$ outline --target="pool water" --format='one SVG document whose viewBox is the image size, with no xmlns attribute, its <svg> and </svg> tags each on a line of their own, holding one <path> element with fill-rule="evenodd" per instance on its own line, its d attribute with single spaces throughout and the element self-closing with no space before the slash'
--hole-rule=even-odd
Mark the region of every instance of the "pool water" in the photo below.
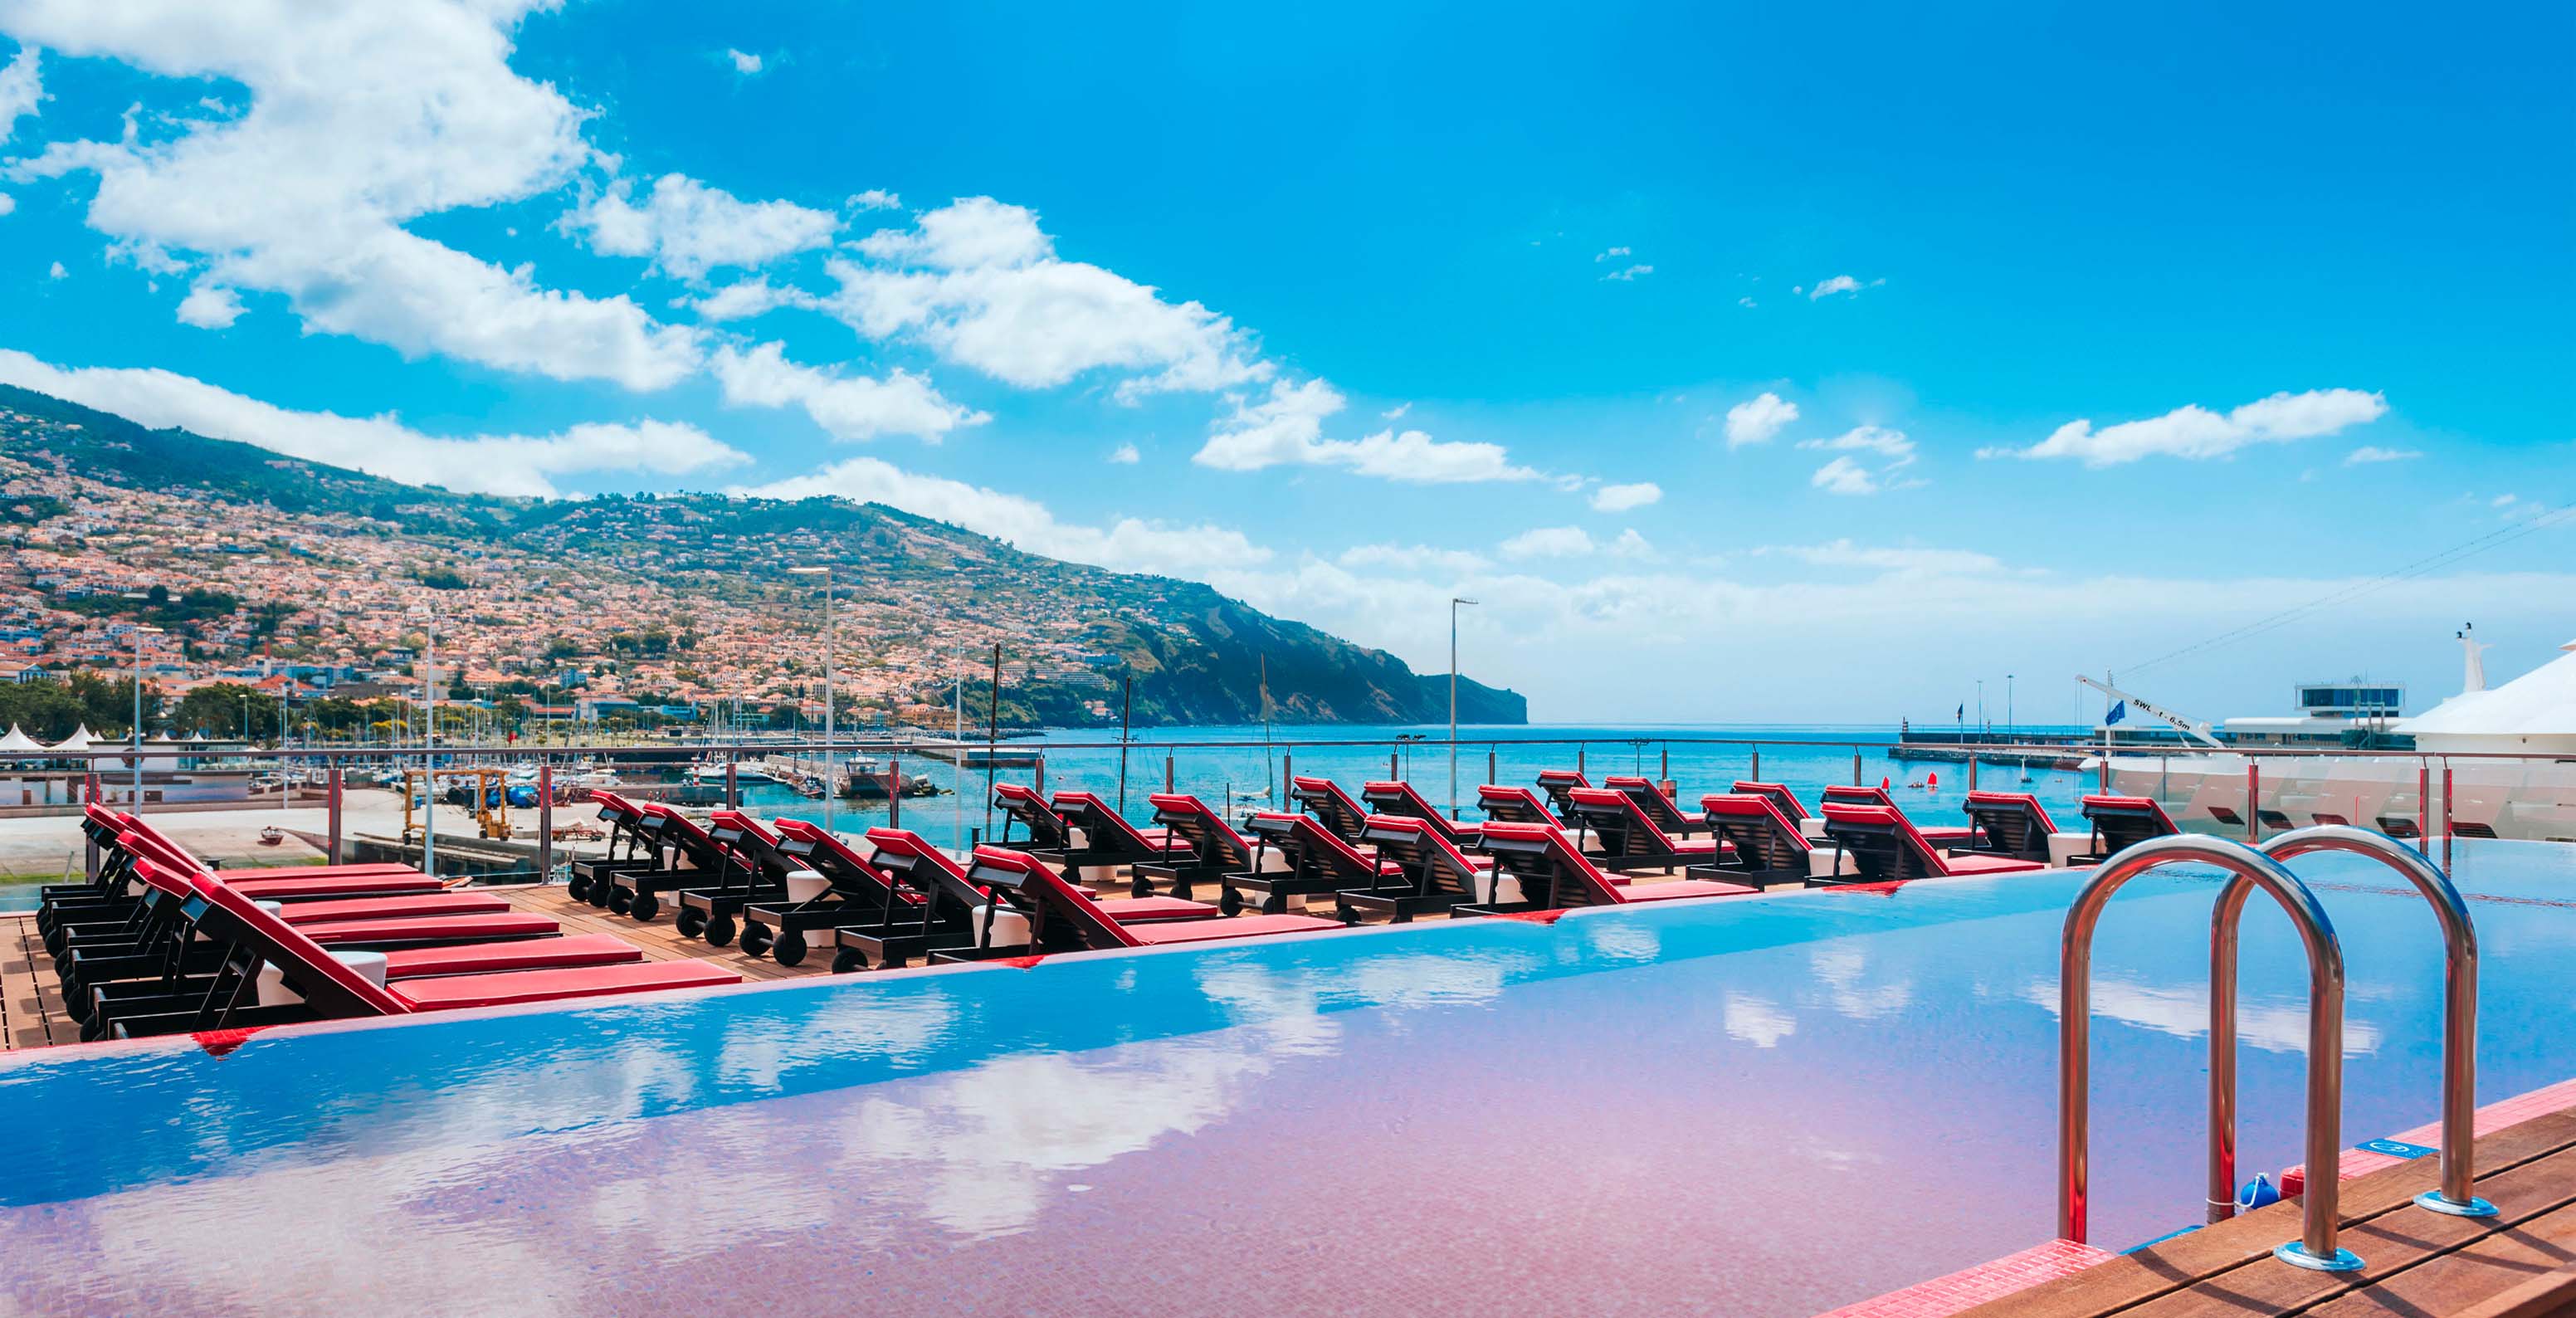
<svg viewBox="0 0 2576 1318">
<path fill-rule="evenodd" d="M 1489 919 L 1183 952 L 1053 958 L 1037 966 L 848 978 L 614 1006 L 264 1033 L 219 1056 L 189 1042 L 13 1055 L 0 1069 L 11 1174 L 0 1180 L 0 1257 L 41 1262 L 0 1272 L 0 1307 L 43 1312 L 602 1314 L 646 1311 L 1164 1313 L 1811 1313 L 2022 1248 L 2052 1234 L 2057 930 L 2079 877 L 2056 873 L 1575 914 L 1551 924 Z M 2095 1243 L 2124 1247 L 2199 1218 L 2207 909 L 2216 881 L 2183 874 L 2133 883 L 2104 920 L 2095 966 Z M 2352 856 L 2302 858 L 2344 940 L 2349 968 L 2345 1142 L 2414 1127 L 2436 1115 L 2440 946 L 2429 911 L 2387 871 Z M 2531 842 L 2463 844 L 2456 872 L 2485 944 L 2480 1098 L 2488 1102 L 2576 1074 L 2563 1023 L 2576 986 L 2576 849 Z M 2244 931 L 2242 1165 L 2251 1174 L 2298 1158 L 2305 976 L 2286 922 L 2258 901 Z"/>
</svg>

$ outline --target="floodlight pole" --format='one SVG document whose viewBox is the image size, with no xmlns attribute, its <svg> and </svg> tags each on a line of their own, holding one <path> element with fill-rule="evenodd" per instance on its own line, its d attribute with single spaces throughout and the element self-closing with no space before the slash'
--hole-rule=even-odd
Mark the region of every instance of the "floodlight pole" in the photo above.
<svg viewBox="0 0 2576 1318">
<path fill-rule="evenodd" d="M 1449 699 L 1449 809 L 1453 820 L 1458 814 L 1457 735 L 1458 639 L 1458 609 L 1461 605 L 1474 606 L 1478 601 L 1455 597 L 1450 600 L 1451 612 Z"/>
</svg>

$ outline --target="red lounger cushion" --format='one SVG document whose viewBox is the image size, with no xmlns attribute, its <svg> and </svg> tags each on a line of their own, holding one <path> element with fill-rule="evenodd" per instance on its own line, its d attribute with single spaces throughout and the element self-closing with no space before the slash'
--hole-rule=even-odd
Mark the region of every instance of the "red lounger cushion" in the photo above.
<svg viewBox="0 0 2576 1318">
<path fill-rule="evenodd" d="M 1938 845 L 1957 843 L 1963 844 L 1973 841 L 1976 830 L 1971 826 L 1918 826 L 1917 830 L 1926 840 Z"/>
<path fill-rule="evenodd" d="M 391 918 L 420 915 L 459 915 L 509 912 L 509 902 L 496 895 L 442 892 L 435 894 L 344 900 L 296 902 L 283 907 L 278 918 L 291 925 L 343 920 Z"/>
<path fill-rule="evenodd" d="M 542 938 L 560 932 L 560 924 L 551 917 L 518 912 L 446 916 L 419 916 L 338 920 L 293 926 L 316 944 L 328 946 L 392 942 L 460 942 L 520 938 Z"/>
<path fill-rule="evenodd" d="M 642 950 L 610 934 L 591 934 L 556 938 L 534 938 L 508 942 L 452 945 L 397 950 L 386 953 L 388 979 L 615 964 L 642 961 Z"/>
<path fill-rule="evenodd" d="M 335 866 L 314 865 L 253 868 L 226 868 L 215 871 L 217 876 L 238 886 L 245 882 L 269 879 L 346 877 L 363 876 L 425 876 L 415 867 L 393 861 Z"/>
<path fill-rule="evenodd" d="M 425 1011 L 516 1004 L 645 991 L 739 984 L 742 976 L 708 962 L 691 960 L 463 975 L 404 981 L 387 986 L 389 991 L 415 1009 Z"/>
<path fill-rule="evenodd" d="M 1127 930 L 1143 944 L 1154 945 L 1222 940 L 1310 931 L 1340 930 L 1346 927 L 1338 920 L 1298 915 L 1281 914 L 1244 916 L 1207 920 L 1153 924 Z"/>
<path fill-rule="evenodd" d="M 1975 854 L 1959 854 L 1944 858 L 1943 864 L 1950 875 L 2002 873 L 2039 870 L 2047 867 L 2041 862 L 2001 856 Z"/>
<path fill-rule="evenodd" d="M 1095 904 L 1112 919 L 1124 923 L 1208 918 L 1220 915 L 1220 909 L 1212 904 L 1165 896 L 1138 898 L 1095 899 Z"/>
<path fill-rule="evenodd" d="M 435 893 L 444 890 L 441 881 L 426 875 L 391 872 L 381 876 L 336 876 L 313 878 L 285 878 L 262 880 L 243 880 L 226 877 L 225 881 L 245 896 L 255 900 L 294 901 L 328 897 L 384 896 Z"/>
<path fill-rule="evenodd" d="M 1680 881 L 1649 883 L 1630 883 L 1620 886 L 1617 890 L 1623 902 L 1634 903 L 1676 899 L 1755 894 L 1763 890 L 1754 886 L 1712 881 L 1684 880 Z"/>
</svg>

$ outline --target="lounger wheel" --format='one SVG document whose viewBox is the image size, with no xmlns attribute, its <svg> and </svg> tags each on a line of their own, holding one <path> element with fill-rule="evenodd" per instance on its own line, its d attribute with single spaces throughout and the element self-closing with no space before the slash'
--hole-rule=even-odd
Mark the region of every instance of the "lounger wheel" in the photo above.
<svg viewBox="0 0 2576 1318">
<path fill-rule="evenodd" d="M 803 934 L 790 929 L 779 936 L 772 951 L 772 956 L 779 965 L 790 967 L 797 966 L 804 960 L 808 952 L 808 946 Z"/>
<path fill-rule="evenodd" d="M 1218 905 L 1222 914 L 1229 917 L 1239 914 L 1243 908 L 1244 904 L 1241 894 L 1232 888 L 1226 888 L 1221 893 Z"/>
<path fill-rule="evenodd" d="M 837 952 L 831 964 L 831 971 L 835 974 L 849 974 L 864 967 L 864 958 L 857 949 L 843 948 Z"/>
<path fill-rule="evenodd" d="M 682 938 L 695 938 L 700 936 L 707 927 L 707 919 L 694 907 L 683 906 L 675 915 L 675 929 Z"/>
<path fill-rule="evenodd" d="M 640 922 L 648 922 L 655 918 L 661 908 L 658 898 L 648 894 L 638 894 L 629 905 L 627 913 Z"/>
<path fill-rule="evenodd" d="M 703 935 L 711 946 L 722 947 L 732 943 L 736 933 L 736 923 L 730 915 L 720 915 L 711 918 L 705 922 Z"/>
<path fill-rule="evenodd" d="M 1281 894 L 1273 894 L 1264 900 L 1259 907 L 1261 913 L 1267 915 L 1285 914 L 1287 908 L 1285 895 Z"/>
<path fill-rule="evenodd" d="M 624 914 L 630 911 L 633 895 L 628 889 L 612 889 L 602 905 L 614 914 Z"/>
<path fill-rule="evenodd" d="M 753 923 L 745 925 L 741 932 L 740 939 L 741 950 L 746 956 L 759 957 L 766 953 L 775 939 L 766 926 Z"/>
<path fill-rule="evenodd" d="M 1142 898 L 1152 896 L 1154 891 L 1152 882 L 1146 877 L 1139 875 L 1131 878 L 1130 893 L 1131 897 Z"/>
<path fill-rule="evenodd" d="M 588 901 L 589 881 L 578 875 L 576 875 L 567 880 L 566 891 L 568 899 L 574 903 Z"/>
</svg>

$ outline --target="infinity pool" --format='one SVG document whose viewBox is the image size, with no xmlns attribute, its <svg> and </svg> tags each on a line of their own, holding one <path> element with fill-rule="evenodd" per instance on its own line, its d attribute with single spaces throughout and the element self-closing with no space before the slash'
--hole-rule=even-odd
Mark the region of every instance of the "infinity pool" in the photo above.
<svg viewBox="0 0 2576 1318">
<path fill-rule="evenodd" d="M 1812 1313 L 2021 1248 L 2051 1235 L 2058 922 L 2079 879 L 2057 875 L 1835 892 L 1366 932 L 1205 951 L 1057 958 L 1035 967 L 885 975 L 575 1010 L 265 1033 L 219 1056 L 190 1042 L 21 1054 L 0 1065 L 2 1312 L 602 1314 L 654 1311 L 932 1313 Z M 2096 967 L 2095 1243 L 2122 1247 L 2198 1219 L 2207 905 L 2215 882 L 2179 876 L 2136 883 L 2106 918 Z M 2383 868 L 2332 855 L 2299 861 L 2338 924 L 2351 966 L 2345 1132 L 2350 1144 L 2434 1117 L 2440 950 L 2430 913 Z M 2456 871 L 2486 946 L 2480 1096 L 2488 1101 L 2576 1075 L 2565 1023 L 2576 981 L 2576 847 L 2464 844 Z M 2304 976 L 2286 923 L 2258 902 L 2245 931 L 2242 1165 L 2251 1173 L 2297 1159 Z"/>
</svg>

